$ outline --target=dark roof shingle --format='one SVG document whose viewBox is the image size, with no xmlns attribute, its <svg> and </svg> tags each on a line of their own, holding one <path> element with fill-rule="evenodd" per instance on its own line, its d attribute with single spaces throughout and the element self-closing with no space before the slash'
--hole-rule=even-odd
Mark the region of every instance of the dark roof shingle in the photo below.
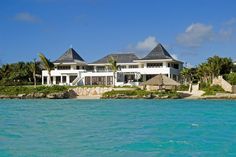
<svg viewBox="0 0 236 157">
<path fill-rule="evenodd" d="M 150 53 L 140 60 L 147 60 L 162 59 L 173 59 L 172 57 L 164 47 L 160 44 L 158 44 Z"/>
<path fill-rule="evenodd" d="M 73 48 L 69 48 L 66 52 L 55 61 L 54 61 L 55 63 L 70 62 L 79 62 L 77 61 L 81 62 L 84 62 L 84 60 Z"/>
<path fill-rule="evenodd" d="M 118 63 L 132 63 L 134 59 L 135 60 L 140 59 L 133 53 L 124 53 L 122 54 L 110 54 L 98 60 L 91 63 L 92 64 L 101 64 L 108 63 L 108 59 L 111 57 L 113 57 L 117 62 Z"/>
</svg>

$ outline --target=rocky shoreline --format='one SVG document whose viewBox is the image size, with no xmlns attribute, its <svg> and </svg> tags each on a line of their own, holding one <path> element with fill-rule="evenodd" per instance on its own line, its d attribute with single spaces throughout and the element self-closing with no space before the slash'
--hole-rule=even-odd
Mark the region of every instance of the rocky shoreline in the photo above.
<svg viewBox="0 0 236 157">
<path fill-rule="evenodd" d="M 10 95 L 0 95 L 0 99 L 66 99 L 71 98 L 70 95 L 70 93 L 68 92 L 58 92 L 56 93 L 45 94 L 43 93 L 36 93 L 26 94 Z"/>
<path fill-rule="evenodd" d="M 110 87 L 92 87 L 88 88 L 84 87 L 76 87 L 78 88 L 73 88 L 69 89 L 66 91 L 50 93 L 47 94 L 38 92 L 26 94 L 10 95 L 0 95 L 0 99 L 203 99 L 201 100 L 208 99 L 236 99 L 236 94 L 224 93 L 217 93 L 216 95 L 198 96 L 192 96 L 188 94 L 181 92 L 180 91 L 178 95 L 161 95 L 155 94 L 141 95 L 143 96 L 137 95 L 117 94 L 104 96 L 103 93 L 108 92 L 113 90 L 117 91 L 118 90 L 128 90 L 126 89 L 118 89 L 116 88 L 114 89 Z M 135 89 L 131 89 L 131 91 L 133 90 Z"/>
</svg>

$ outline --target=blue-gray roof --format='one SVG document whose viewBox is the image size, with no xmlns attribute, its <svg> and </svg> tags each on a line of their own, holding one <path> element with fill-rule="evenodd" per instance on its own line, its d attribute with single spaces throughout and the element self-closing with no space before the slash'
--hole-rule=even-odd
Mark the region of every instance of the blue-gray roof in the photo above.
<svg viewBox="0 0 236 157">
<path fill-rule="evenodd" d="M 160 44 L 159 44 L 152 50 L 151 51 L 151 52 L 143 58 L 140 60 L 148 60 L 163 59 L 173 59 L 172 57 L 164 47 Z"/>
<path fill-rule="evenodd" d="M 53 62 L 58 63 L 60 63 L 65 62 L 63 63 L 68 62 L 76 62 L 81 61 L 79 62 L 84 62 L 84 60 L 73 48 L 69 48 L 66 52 L 55 61 Z"/>
<path fill-rule="evenodd" d="M 133 53 L 123 53 L 121 54 L 110 54 L 98 60 L 91 63 L 92 64 L 103 64 L 108 63 L 108 59 L 111 57 L 113 57 L 117 62 L 118 63 L 132 63 L 134 59 L 135 60 L 140 59 Z"/>
</svg>

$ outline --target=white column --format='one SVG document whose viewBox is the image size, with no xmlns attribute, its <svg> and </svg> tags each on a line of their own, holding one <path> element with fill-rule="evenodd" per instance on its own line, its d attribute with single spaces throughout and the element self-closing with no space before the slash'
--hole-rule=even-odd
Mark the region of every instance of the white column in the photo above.
<svg viewBox="0 0 236 157">
<path fill-rule="evenodd" d="M 163 62 L 163 67 L 168 67 L 168 63 L 167 62 Z"/>
<path fill-rule="evenodd" d="M 42 85 L 44 85 L 44 76 L 42 74 Z"/>
<path fill-rule="evenodd" d="M 69 85 L 70 84 L 70 80 L 69 75 L 66 75 L 66 84 Z"/>
<path fill-rule="evenodd" d="M 53 84 L 56 84 L 56 76 L 53 76 Z"/>
<path fill-rule="evenodd" d="M 61 77 L 60 82 L 62 85 L 63 81 L 62 83 L 63 76 L 61 74 L 60 78 Z"/>
<path fill-rule="evenodd" d="M 105 76 L 105 84 L 107 87 L 107 76 Z"/>
<path fill-rule="evenodd" d="M 95 65 L 94 68 L 95 73 L 97 70 Z"/>
<path fill-rule="evenodd" d="M 147 63 L 144 63 L 144 68 L 147 68 Z"/>
</svg>

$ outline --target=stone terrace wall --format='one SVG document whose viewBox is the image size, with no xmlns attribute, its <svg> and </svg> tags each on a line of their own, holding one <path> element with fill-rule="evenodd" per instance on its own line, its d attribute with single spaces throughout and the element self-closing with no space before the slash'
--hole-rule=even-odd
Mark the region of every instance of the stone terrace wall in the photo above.
<svg viewBox="0 0 236 157">
<path fill-rule="evenodd" d="M 79 96 L 90 96 L 97 95 L 101 95 L 106 92 L 110 91 L 114 88 L 110 87 L 79 87 L 71 89 L 72 90 Z"/>
<path fill-rule="evenodd" d="M 232 92 L 235 93 L 236 93 L 236 85 L 233 85 L 232 88 Z"/>
</svg>

